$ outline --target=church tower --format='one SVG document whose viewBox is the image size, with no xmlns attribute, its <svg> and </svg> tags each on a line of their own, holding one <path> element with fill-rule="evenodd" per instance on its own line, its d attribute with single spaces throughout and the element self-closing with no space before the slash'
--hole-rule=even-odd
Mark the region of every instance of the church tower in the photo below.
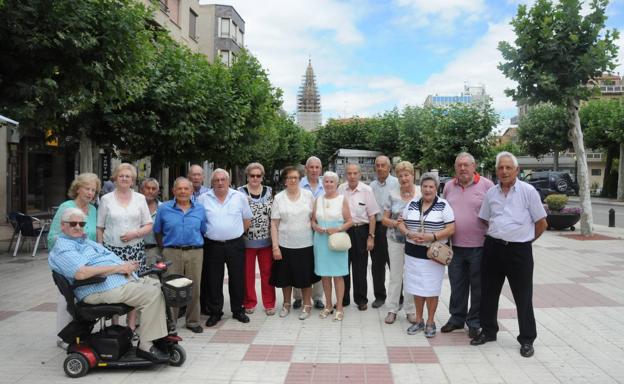
<svg viewBox="0 0 624 384">
<path fill-rule="evenodd" d="M 311 63 L 310 59 L 303 80 L 303 82 L 298 93 L 297 116 L 297 124 L 299 125 L 308 131 L 312 131 L 316 130 L 320 127 L 322 118 L 321 111 L 320 98 L 313 69 Z"/>
</svg>

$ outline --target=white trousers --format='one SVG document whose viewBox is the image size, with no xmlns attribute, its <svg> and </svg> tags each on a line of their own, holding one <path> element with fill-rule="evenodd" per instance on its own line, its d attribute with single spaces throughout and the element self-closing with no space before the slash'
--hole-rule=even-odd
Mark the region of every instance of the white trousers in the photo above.
<svg viewBox="0 0 624 384">
<path fill-rule="evenodd" d="M 402 288 L 404 297 L 403 308 L 406 314 L 415 314 L 415 308 L 413 295 L 407 293 L 403 287 L 404 262 L 405 258 L 404 249 L 404 244 L 396 242 L 388 237 L 388 248 L 390 267 L 390 271 L 387 298 L 385 304 L 388 312 L 397 313 L 400 308 L 399 304 Z"/>
</svg>

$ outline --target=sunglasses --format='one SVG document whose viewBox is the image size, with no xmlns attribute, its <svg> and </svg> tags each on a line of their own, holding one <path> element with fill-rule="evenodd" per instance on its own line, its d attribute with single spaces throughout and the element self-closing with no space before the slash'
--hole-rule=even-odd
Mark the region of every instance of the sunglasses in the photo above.
<svg viewBox="0 0 624 384">
<path fill-rule="evenodd" d="M 67 221 L 65 222 L 71 226 L 69 227 L 76 227 L 78 224 L 81 228 L 85 227 L 86 223 L 87 222 L 81 221 Z"/>
<path fill-rule="evenodd" d="M 249 177 L 252 178 L 262 178 L 262 175 L 260 174 L 249 174 Z"/>
</svg>

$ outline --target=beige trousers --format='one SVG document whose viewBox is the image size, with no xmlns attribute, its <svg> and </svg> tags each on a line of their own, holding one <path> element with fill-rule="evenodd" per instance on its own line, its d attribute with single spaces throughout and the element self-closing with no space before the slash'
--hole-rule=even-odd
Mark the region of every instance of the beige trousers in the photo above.
<svg viewBox="0 0 624 384">
<path fill-rule="evenodd" d="M 155 279 L 143 277 L 137 280 L 134 280 L 122 286 L 108 291 L 92 294 L 84 298 L 84 302 L 88 304 L 106 304 L 123 303 L 133 307 L 138 311 L 141 316 L 141 325 L 137 330 L 139 334 L 141 342 L 146 343 L 163 337 L 168 334 L 166 322 L 165 303 L 164 297 L 162 293 L 159 281 Z"/>
<path fill-rule="evenodd" d="M 186 313 L 186 326 L 189 327 L 200 325 L 200 294 L 202 270 L 203 258 L 203 249 L 199 249 L 183 250 L 171 248 L 163 248 L 163 256 L 166 261 L 171 261 L 172 263 L 168 270 L 168 274 L 176 274 L 183 275 L 187 278 L 193 281 L 192 302 L 187 306 Z M 172 308 L 172 315 L 175 323 L 177 323 L 179 308 Z"/>
</svg>

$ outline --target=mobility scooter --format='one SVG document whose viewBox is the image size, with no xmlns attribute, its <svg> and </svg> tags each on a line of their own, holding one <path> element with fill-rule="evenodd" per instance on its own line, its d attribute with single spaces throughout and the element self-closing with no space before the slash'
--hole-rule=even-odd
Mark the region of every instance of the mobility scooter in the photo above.
<svg viewBox="0 0 624 384">
<path fill-rule="evenodd" d="M 106 279 L 99 276 L 84 280 L 76 280 L 72 287 L 66 278 L 53 271 L 53 280 L 67 301 L 67 309 L 74 319 L 57 335 L 69 345 L 67 349 L 68 355 L 63 364 L 66 375 L 72 378 L 76 378 L 86 375 L 90 369 L 97 367 L 124 367 L 133 368 L 150 366 L 156 364 L 167 363 L 173 366 L 180 366 L 186 361 L 186 354 L 183 348 L 178 343 L 183 339 L 175 334 L 175 325 L 170 308 L 187 305 L 191 301 L 192 283 L 189 279 L 184 286 L 172 285 L 173 281 L 184 277 L 180 275 L 163 276 L 171 262 L 160 262 L 156 263 L 148 270 L 138 276 L 156 275 L 160 281 L 166 304 L 166 317 L 169 334 L 161 339 L 153 341 L 160 350 L 169 352 L 169 359 L 164 361 L 153 361 L 136 356 L 136 348 L 132 344 L 133 333 L 130 328 L 119 325 L 106 326 L 106 320 L 110 319 L 115 315 L 123 315 L 134 309 L 124 304 L 103 304 L 91 305 L 81 302 L 76 302 L 73 290 L 80 286 L 102 282 Z M 102 328 L 96 332 L 92 332 L 95 325 L 99 321 Z"/>
</svg>

